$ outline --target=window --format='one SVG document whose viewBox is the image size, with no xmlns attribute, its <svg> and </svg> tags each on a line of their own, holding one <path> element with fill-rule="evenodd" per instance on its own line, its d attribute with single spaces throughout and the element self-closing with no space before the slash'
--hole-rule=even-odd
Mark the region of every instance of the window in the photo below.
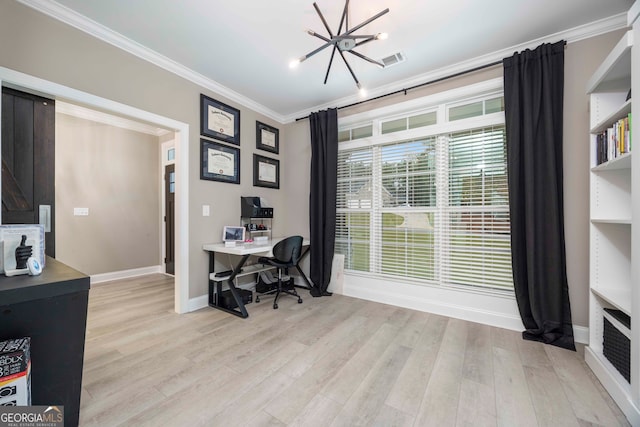
<svg viewBox="0 0 640 427">
<path fill-rule="evenodd" d="M 406 117 L 381 122 L 381 133 L 384 134 L 422 127 L 436 124 L 437 120 L 437 114 L 434 110 L 426 113 L 422 113 Z"/>
<path fill-rule="evenodd" d="M 367 125 L 339 131 L 338 136 L 338 141 L 341 142 L 359 139 L 372 136 L 372 124 Z"/>
<path fill-rule="evenodd" d="M 504 111 L 504 99 L 501 95 L 500 97 L 473 102 L 463 104 L 449 107 L 448 114 L 450 122 L 451 121 L 480 116 L 487 114 Z"/>
<path fill-rule="evenodd" d="M 338 183 L 336 251 L 345 255 L 345 269 L 438 285 L 512 291 L 511 255 L 506 163 L 506 147 L 502 96 L 455 104 L 474 117 L 480 104 L 480 116 L 487 116 L 487 126 L 477 127 L 477 117 L 473 118 L 474 127 L 467 130 L 460 115 L 451 116 L 452 107 L 440 105 L 441 117 L 448 111 L 449 121 L 457 121 L 453 128 L 442 127 L 429 131 L 428 126 L 436 124 L 436 112 L 430 112 L 428 118 L 423 114 L 408 114 L 405 118 L 377 119 L 380 135 L 372 135 L 371 142 L 341 144 L 338 161 Z M 402 138 L 411 128 L 412 119 L 423 127 L 425 136 Z M 390 142 L 389 133 L 397 134 L 398 139 Z"/>
</svg>

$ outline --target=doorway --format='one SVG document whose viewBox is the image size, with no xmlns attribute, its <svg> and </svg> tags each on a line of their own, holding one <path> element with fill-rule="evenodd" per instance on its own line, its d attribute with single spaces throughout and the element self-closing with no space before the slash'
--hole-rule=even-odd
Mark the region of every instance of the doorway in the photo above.
<svg viewBox="0 0 640 427">
<path fill-rule="evenodd" d="M 162 235 L 162 243 L 164 266 L 165 274 L 175 275 L 175 144 L 173 140 L 162 144 L 161 151 L 162 160 L 161 165 L 164 170 L 162 184 L 163 188 L 162 197 L 163 213 L 162 217 L 164 225 Z"/>
<path fill-rule="evenodd" d="M 175 253 L 175 273 L 174 308 L 177 313 L 185 313 L 189 311 L 189 236 L 188 204 L 189 184 L 188 177 L 189 125 L 185 123 L 87 93 L 12 70 L 0 66 L 0 86 L 5 86 L 27 92 L 42 94 L 52 99 L 65 100 L 92 108 L 156 125 L 176 132 L 175 170 L 176 174 L 175 189 Z"/>
<path fill-rule="evenodd" d="M 40 224 L 44 226 L 45 236 L 45 254 L 55 259 L 55 189 L 54 180 L 55 158 L 55 101 L 28 93 L 2 87 L 2 216 L 2 224 Z"/>
</svg>

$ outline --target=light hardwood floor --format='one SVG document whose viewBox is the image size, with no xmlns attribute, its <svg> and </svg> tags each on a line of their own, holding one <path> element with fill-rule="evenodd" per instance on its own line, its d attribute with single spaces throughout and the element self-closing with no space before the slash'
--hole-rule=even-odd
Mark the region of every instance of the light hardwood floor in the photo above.
<svg viewBox="0 0 640 427">
<path fill-rule="evenodd" d="M 182 316 L 173 312 L 173 280 L 160 274 L 96 285 L 90 291 L 80 422 L 81 426 L 422 426 L 611 426 L 628 425 L 627 421 L 584 363 L 582 351 L 573 352 L 520 339 L 521 333 L 338 295 L 326 298 L 313 298 L 302 290 L 303 305 L 291 297 L 283 298 L 277 311 L 272 309 L 270 299 L 248 305 L 249 319 L 241 319 L 208 307 Z"/>
</svg>

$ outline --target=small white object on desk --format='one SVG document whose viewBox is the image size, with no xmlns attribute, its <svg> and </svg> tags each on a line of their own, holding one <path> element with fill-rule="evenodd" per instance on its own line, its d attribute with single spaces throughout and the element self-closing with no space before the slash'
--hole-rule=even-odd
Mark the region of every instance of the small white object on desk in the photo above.
<svg viewBox="0 0 640 427">
<path fill-rule="evenodd" d="M 268 237 L 266 236 L 258 236 L 253 238 L 256 245 L 263 245 L 268 244 Z"/>
<path fill-rule="evenodd" d="M 23 268 L 25 269 L 5 269 L 5 276 L 10 277 L 20 275 L 29 274 L 29 269 L 27 268 Z"/>
<path fill-rule="evenodd" d="M 34 276 L 42 273 L 42 266 L 35 257 L 29 257 L 27 261 L 27 268 L 19 269 L 6 269 L 4 274 L 8 277 L 27 274 Z"/>
<path fill-rule="evenodd" d="M 30 275 L 35 276 L 33 275 L 38 275 L 42 273 L 42 266 L 35 257 L 29 257 L 27 261 L 27 267 L 29 274 Z"/>
</svg>

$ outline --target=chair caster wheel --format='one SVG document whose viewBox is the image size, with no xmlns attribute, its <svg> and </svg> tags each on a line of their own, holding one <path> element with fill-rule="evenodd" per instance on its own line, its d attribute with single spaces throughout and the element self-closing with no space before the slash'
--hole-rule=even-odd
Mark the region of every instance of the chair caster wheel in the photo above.
<svg viewBox="0 0 640 427">
<path fill-rule="evenodd" d="M 278 305 L 276 304 L 274 304 L 273 307 L 273 309 L 278 309 Z"/>
<path fill-rule="evenodd" d="M 299 305 L 300 304 L 304 301 L 300 298 L 298 300 Z"/>
<path fill-rule="evenodd" d="M 259 303 L 260 301 L 260 300 L 259 296 L 256 296 L 256 303 Z"/>
</svg>

